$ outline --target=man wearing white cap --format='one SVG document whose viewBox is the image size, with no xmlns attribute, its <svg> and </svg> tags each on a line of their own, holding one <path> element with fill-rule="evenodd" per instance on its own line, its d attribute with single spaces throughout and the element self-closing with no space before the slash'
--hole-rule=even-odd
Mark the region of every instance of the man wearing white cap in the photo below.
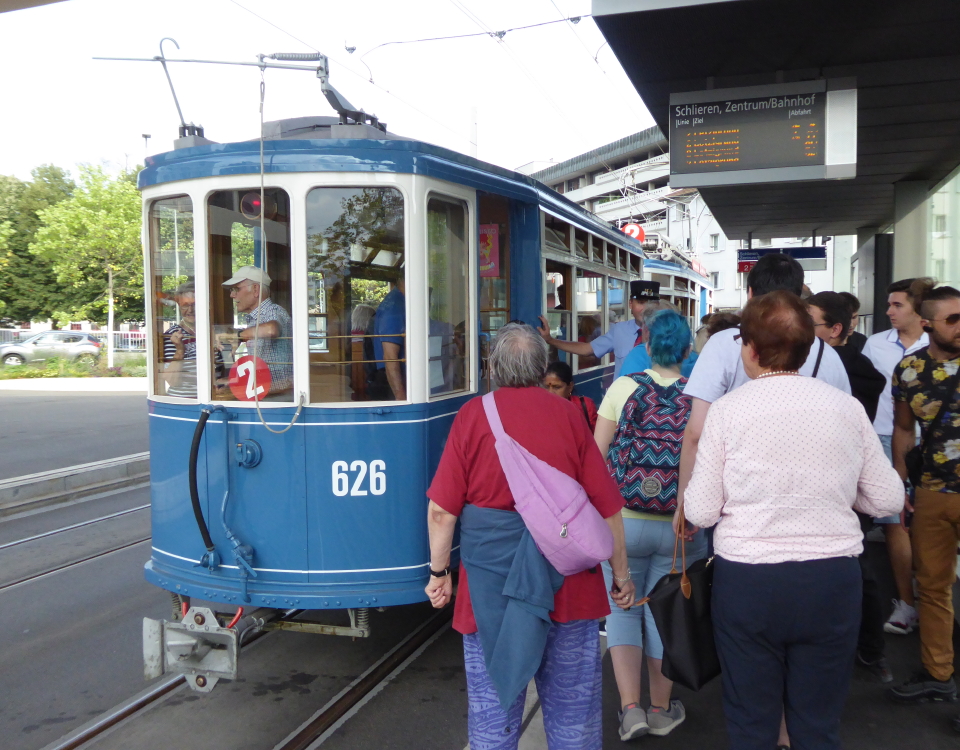
<svg viewBox="0 0 960 750">
<path fill-rule="evenodd" d="M 234 300 L 238 312 L 246 315 L 244 321 L 248 327 L 241 330 L 238 335 L 239 340 L 246 343 L 247 353 L 264 361 L 270 370 L 271 377 L 270 394 L 275 395 L 292 389 L 292 322 L 289 313 L 270 299 L 270 276 L 256 266 L 245 266 L 238 269 L 233 276 L 222 284 Z"/>
</svg>

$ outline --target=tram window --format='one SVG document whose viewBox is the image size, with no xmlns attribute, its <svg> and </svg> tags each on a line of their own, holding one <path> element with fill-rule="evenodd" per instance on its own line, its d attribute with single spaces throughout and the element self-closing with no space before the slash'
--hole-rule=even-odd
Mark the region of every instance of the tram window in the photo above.
<svg viewBox="0 0 960 750">
<path fill-rule="evenodd" d="M 588 236 L 586 232 L 575 228 L 574 233 L 574 244 L 576 255 L 580 258 L 589 260 Z"/>
<path fill-rule="evenodd" d="M 154 395 L 197 399 L 196 319 L 195 312 L 193 211 L 191 199 L 187 196 L 178 196 L 154 201 L 150 206 L 148 217 L 152 288 L 154 334 L 148 350 L 154 370 Z"/>
<path fill-rule="evenodd" d="M 478 206 L 480 238 L 481 245 L 486 241 L 492 245 L 494 233 L 499 250 L 499 264 L 495 271 L 492 267 L 480 271 L 480 292 L 479 305 L 481 332 L 479 339 L 481 383 L 481 393 L 490 390 L 492 386 L 489 368 L 486 366 L 490 343 L 500 328 L 507 324 L 512 318 L 510 307 L 510 201 L 502 196 L 480 193 Z"/>
<path fill-rule="evenodd" d="M 428 373 L 430 395 L 437 396 L 464 390 L 469 387 L 467 362 L 469 354 L 467 348 L 469 325 L 467 210 L 463 202 L 431 197 L 427 207 L 427 229 L 429 304 Z M 499 273 L 500 255 L 498 234 L 487 227 L 486 231 L 481 230 L 480 265 L 481 273 Z"/>
<path fill-rule="evenodd" d="M 615 278 L 609 278 L 608 283 L 608 304 L 609 326 L 628 319 L 627 304 L 627 297 L 625 292 L 627 285 L 623 280 Z"/>
<path fill-rule="evenodd" d="M 265 189 L 262 202 L 259 188 L 214 192 L 208 199 L 208 245 L 209 255 L 211 338 L 213 343 L 212 396 L 214 400 L 293 402 L 293 337 L 291 316 L 290 223 L 289 198 L 282 189 Z"/>
<path fill-rule="evenodd" d="M 406 361 L 404 205 L 403 195 L 394 188 L 368 187 L 317 187 L 306 195 L 308 286 L 308 318 L 311 403 L 336 403 L 358 401 L 406 400 Z"/>
<path fill-rule="evenodd" d="M 577 313 L 577 341 L 587 343 L 591 342 L 602 334 L 602 323 L 601 318 L 602 310 L 603 276 L 577 268 L 576 289 Z M 600 358 L 581 354 L 578 358 L 578 371 L 600 365 Z"/>
<path fill-rule="evenodd" d="M 548 259 L 545 264 L 546 268 L 545 286 L 546 292 L 546 317 L 550 330 L 552 338 L 564 341 L 570 341 L 575 340 L 571 325 L 572 317 L 571 309 L 573 302 L 572 297 L 573 293 L 571 281 L 572 277 L 571 267 Z M 550 362 L 557 361 L 570 362 L 571 355 L 551 346 L 548 356 Z"/>
</svg>

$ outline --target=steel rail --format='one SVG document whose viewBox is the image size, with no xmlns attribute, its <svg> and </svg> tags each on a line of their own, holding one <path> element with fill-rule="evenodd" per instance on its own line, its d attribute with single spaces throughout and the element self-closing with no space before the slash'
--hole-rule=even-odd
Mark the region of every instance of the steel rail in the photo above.
<svg viewBox="0 0 960 750">
<path fill-rule="evenodd" d="M 369 694 L 385 681 L 409 658 L 445 626 L 452 619 L 453 607 L 447 606 L 422 624 L 357 679 L 289 737 L 276 746 L 273 750 L 306 750 L 328 730 L 344 717 Z"/>
<path fill-rule="evenodd" d="M 76 750 L 126 719 L 136 714 L 186 683 L 185 675 L 171 675 L 153 687 L 139 694 L 127 702 L 115 707 L 104 714 L 93 723 L 55 745 L 48 746 L 43 750 Z M 245 649 L 274 631 L 260 631 L 255 633 L 241 646 L 241 650 Z M 286 616 L 295 616 L 303 610 L 292 610 L 285 613 Z"/>
<path fill-rule="evenodd" d="M 109 550 L 93 554 L 66 564 L 58 566 L 49 570 L 0 585 L 0 592 L 13 588 L 20 585 L 40 579 L 85 563 L 129 548 L 150 541 L 151 537 L 149 536 L 113 548 Z"/>
<path fill-rule="evenodd" d="M 0 550 L 2 550 L 57 534 L 83 527 L 132 513 L 150 508 L 150 503 L 133 508 L 124 510 L 86 521 L 81 522 L 11 542 L 0 544 Z"/>
</svg>

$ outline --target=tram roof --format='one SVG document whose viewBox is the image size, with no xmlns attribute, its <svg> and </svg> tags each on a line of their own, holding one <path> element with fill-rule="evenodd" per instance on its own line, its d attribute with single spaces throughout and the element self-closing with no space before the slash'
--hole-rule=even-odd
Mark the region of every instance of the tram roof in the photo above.
<svg viewBox="0 0 960 750">
<path fill-rule="evenodd" d="M 856 77 L 858 90 L 858 134 L 857 178 L 845 180 L 710 187 L 700 192 L 730 239 L 796 236 L 854 234 L 859 227 L 884 227 L 894 220 L 894 184 L 900 181 L 924 181 L 934 188 L 950 177 L 960 162 L 960 5 L 956 0 L 928 0 L 911 3 L 900 0 L 754 0 L 593 0 L 592 15 L 658 125 L 666 132 L 670 93 L 826 78 Z"/>
<path fill-rule="evenodd" d="M 328 139 L 291 140 L 264 141 L 264 169 L 267 174 L 309 172 L 371 172 L 416 174 L 443 180 L 539 205 L 546 212 L 641 256 L 641 245 L 636 241 L 532 177 L 493 165 L 451 150 L 415 140 Z M 145 167 L 138 175 L 139 189 L 162 184 L 209 177 L 260 173 L 259 140 L 235 143 L 211 144 L 180 149 L 147 157 Z"/>
</svg>

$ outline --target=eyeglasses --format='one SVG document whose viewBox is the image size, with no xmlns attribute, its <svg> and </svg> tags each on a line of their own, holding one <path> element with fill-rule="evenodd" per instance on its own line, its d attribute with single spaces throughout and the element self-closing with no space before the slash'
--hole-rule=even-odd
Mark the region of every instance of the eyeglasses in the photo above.
<svg viewBox="0 0 960 750">
<path fill-rule="evenodd" d="M 815 323 L 813 327 L 818 327 L 823 326 L 828 327 L 832 327 L 832 325 L 827 323 Z"/>
<path fill-rule="evenodd" d="M 742 334 L 737 334 L 733 335 L 733 340 L 736 342 L 743 344 L 742 338 Z"/>
<path fill-rule="evenodd" d="M 955 313 L 948 316 L 942 319 L 930 319 L 929 322 L 945 322 L 951 326 L 957 325 L 960 321 L 960 313 Z"/>
</svg>

